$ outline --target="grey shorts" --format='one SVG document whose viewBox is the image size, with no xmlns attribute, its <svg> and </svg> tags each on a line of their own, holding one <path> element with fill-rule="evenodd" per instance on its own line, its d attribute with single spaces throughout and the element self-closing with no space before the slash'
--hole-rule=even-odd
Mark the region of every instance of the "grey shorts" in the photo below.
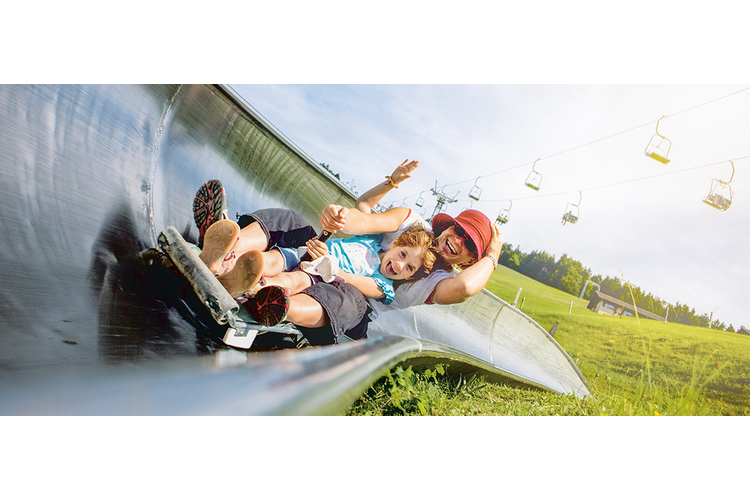
<svg viewBox="0 0 750 500">
<path fill-rule="evenodd" d="M 250 214 L 239 216 L 238 223 L 242 229 L 253 222 L 258 222 L 268 240 L 268 246 L 265 251 L 275 247 L 284 248 L 295 248 L 304 246 L 307 241 L 317 236 L 316 229 L 298 213 L 290 209 L 273 208 L 259 210 Z"/>
<path fill-rule="evenodd" d="M 367 301 L 362 293 L 351 284 L 335 282 L 331 283 L 319 282 L 300 292 L 308 295 L 321 304 L 329 319 L 329 324 L 321 328 L 299 328 L 313 345 L 321 345 L 338 343 L 340 335 L 345 335 L 353 340 L 358 340 L 367 337 L 367 327 L 369 322 Z"/>
</svg>

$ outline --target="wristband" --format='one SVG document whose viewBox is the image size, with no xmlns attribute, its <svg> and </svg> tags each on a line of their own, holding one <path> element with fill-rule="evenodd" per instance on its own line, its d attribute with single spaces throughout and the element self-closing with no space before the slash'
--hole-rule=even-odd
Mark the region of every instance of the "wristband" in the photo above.
<svg viewBox="0 0 750 500">
<path fill-rule="evenodd" d="M 387 183 L 395 189 L 398 189 L 398 185 L 393 179 L 390 175 L 386 176 L 385 176 Z"/>
<path fill-rule="evenodd" d="M 487 257 L 491 260 L 493 264 L 493 268 L 496 269 L 498 265 L 498 263 L 496 259 L 490 254 L 487 254 L 486 257 Z"/>
</svg>

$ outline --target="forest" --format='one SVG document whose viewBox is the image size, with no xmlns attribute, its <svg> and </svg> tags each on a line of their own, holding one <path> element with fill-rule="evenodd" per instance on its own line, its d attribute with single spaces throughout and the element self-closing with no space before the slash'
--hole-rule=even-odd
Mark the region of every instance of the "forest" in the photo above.
<svg viewBox="0 0 750 500">
<path fill-rule="evenodd" d="M 727 326 L 717 318 L 711 319 L 708 314 L 697 314 L 695 310 L 686 304 L 670 304 L 650 293 L 644 291 L 634 284 L 622 282 L 618 277 L 595 275 L 581 263 L 564 254 L 558 259 L 544 251 L 533 251 L 529 254 L 525 253 L 518 247 L 514 248 L 512 244 L 504 243 L 499 263 L 535 280 L 576 296 L 580 295 L 582 288 L 587 285 L 583 297 L 589 299 L 594 288 L 591 282 L 599 284 L 601 293 L 632 303 L 634 298 L 636 306 L 663 317 L 668 312 L 668 321 L 687 325 L 707 327 L 735 332 L 735 327 L 731 324 Z M 628 286 L 632 289 L 632 299 Z"/>
</svg>

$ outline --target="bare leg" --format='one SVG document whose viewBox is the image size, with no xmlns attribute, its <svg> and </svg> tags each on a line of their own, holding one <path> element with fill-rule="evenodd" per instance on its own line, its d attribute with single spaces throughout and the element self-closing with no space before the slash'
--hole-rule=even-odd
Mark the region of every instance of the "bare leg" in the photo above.
<svg viewBox="0 0 750 500">
<path fill-rule="evenodd" d="M 287 320 L 299 326 L 310 328 L 319 328 L 327 325 L 329 321 L 327 314 L 319 302 L 308 295 L 301 294 L 290 296 L 289 310 L 287 314 Z"/>
<path fill-rule="evenodd" d="M 266 286 L 274 285 L 279 286 L 288 290 L 289 294 L 293 296 L 312 285 L 312 281 L 309 275 L 302 271 L 294 271 L 290 272 L 284 272 L 269 278 L 265 278 Z"/>
<path fill-rule="evenodd" d="M 233 250 L 241 255 L 251 250 L 258 250 L 262 252 L 266 252 L 269 242 L 263 230 L 258 222 L 254 222 L 241 229 L 240 234 L 240 240 Z"/>
<path fill-rule="evenodd" d="M 319 328 L 326 326 L 329 322 L 327 314 L 320 303 L 310 296 L 305 294 L 289 295 L 288 291 L 279 286 L 268 286 L 260 289 L 254 297 L 250 297 L 246 304 L 251 313 L 260 324 L 267 326 L 272 326 L 284 321 L 289 321 L 300 327 Z"/>
<path fill-rule="evenodd" d="M 284 272 L 285 261 L 279 250 L 275 249 L 263 253 L 264 263 L 263 273 L 265 277 L 274 277 Z"/>
</svg>

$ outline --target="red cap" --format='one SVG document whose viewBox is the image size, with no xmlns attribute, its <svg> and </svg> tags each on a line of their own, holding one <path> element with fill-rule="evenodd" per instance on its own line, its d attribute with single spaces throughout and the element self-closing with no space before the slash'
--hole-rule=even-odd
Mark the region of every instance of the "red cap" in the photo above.
<svg viewBox="0 0 750 500">
<path fill-rule="evenodd" d="M 433 232 L 437 238 L 445 229 L 454 224 L 461 226 L 474 243 L 479 252 L 477 259 L 486 256 L 492 233 L 490 220 L 481 212 L 477 210 L 470 209 L 462 212 L 455 218 L 447 214 L 441 213 L 434 216 L 432 220 Z"/>
</svg>

